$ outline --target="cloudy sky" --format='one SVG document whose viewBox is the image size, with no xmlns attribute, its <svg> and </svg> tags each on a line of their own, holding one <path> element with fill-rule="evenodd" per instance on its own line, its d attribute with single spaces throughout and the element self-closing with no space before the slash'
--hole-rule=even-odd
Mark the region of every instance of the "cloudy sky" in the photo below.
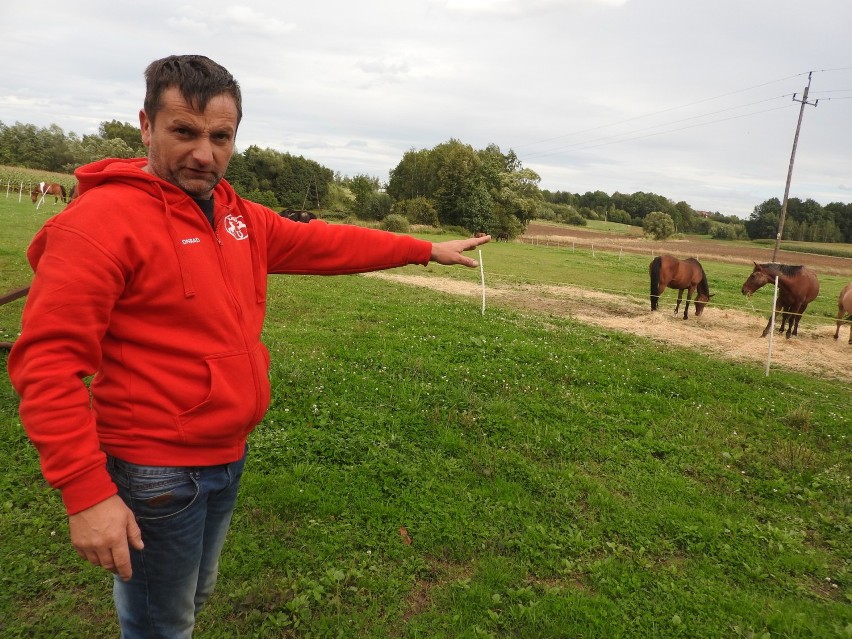
<svg viewBox="0 0 852 639">
<path fill-rule="evenodd" d="M 524 165 L 540 174 L 542 188 L 575 192 L 654 192 L 701 209 L 748 217 L 757 203 L 783 196 L 801 105 L 798 101 L 813 71 L 808 101 L 818 106 L 805 106 L 789 196 L 820 202 L 852 202 L 852 3 L 848 0 L 347 0 L 196 2 L 150 0 L 144 3 L 51 0 L 4 7 L 0 49 L 0 122 L 60 126 L 67 133 L 96 133 L 100 122 L 115 119 L 136 124 L 144 93 L 143 69 L 151 60 L 175 53 L 203 53 L 227 67 L 242 84 L 245 115 L 236 141 L 240 150 L 252 144 L 308 158 L 344 175 L 369 174 L 385 181 L 406 150 L 429 148 L 453 138 L 480 149 L 491 143 L 516 152 Z"/>
</svg>

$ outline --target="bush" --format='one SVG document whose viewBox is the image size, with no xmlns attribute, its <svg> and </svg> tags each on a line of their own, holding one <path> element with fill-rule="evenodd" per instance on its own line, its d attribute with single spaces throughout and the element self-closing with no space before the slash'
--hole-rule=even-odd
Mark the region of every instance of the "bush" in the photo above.
<svg viewBox="0 0 852 639">
<path fill-rule="evenodd" d="M 443 229 L 446 233 L 451 234 L 464 236 L 468 236 L 471 234 L 469 230 L 461 226 L 455 225 L 448 225 L 443 227 Z"/>
<path fill-rule="evenodd" d="M 588 224 L 586 220 L 572 205 L 547 203 L 542 206 L 538 212 L 537 217 L 543 220 L 573 225 L 584 226 Z"/>
<path fill-rule="evenodd" d="M 405 216 L 397 214 L 390 214 L 385 217 L 380 226 L 384 230 L 399 233 L 408 233 L 410 230 L 410 225 L 408 220 Z"/>
<path fill-rule="evenodd" d="M 240 195 L 244 198 L 272 209 L 277 210 L 280 206 L 279 202 L 273 191 L 267 190 L 262 191 L 258 189 L 253 189 Z"/>
<path fill-rule="evenodd" d="M 359 203 L 356 213 L 360 219 L 367 220 L 382 220 L 391 212 L 392 200 L 390 196 L 386 193 L 380 192 L 374 192 L 365 197 L 363 201 Z"/>
<path fill-rule="evenodd" d="M 318 217 L 326 221 L 344 222 L 352 218 L 352 214 L 348 211 L 332 210 L 324 210 L 322 211 L 317 211 Z"/>
<path fill-rule="evenodd" d="M 673 220 L 670 215 L 659 211 L 655 211 L 650 213 L 645 217 L 643 227 L 646 233 L 650 235 L 657 240 L 662 240 L 666 239 L 674 234 L 676 229 Z"/>
<path fill-rule="evenodd" d="M 715 223 L 711 227 L 710 234 L 713 239 L 728 240 L 732 240 L 736 239 L 736 230 L 732 225 Z"/>
<path fill-rule="evenodd" d="M 437 211 L 430 200 L 419 195 L 418 197 L 411 199 L 400 200 L 393 205 L 391 212 L 406 217 L 410 223 L 431 226 L 439 226 L 439 220 Z"/>
<path fill-rule="evenodd" d="M 632 222 L 630 214 L 625 211 L 621 209 L 616 209 L 608 213 L 608 221 L 618 223 L 628 224 L 628 226 Z"/>
<path fill-rule="evenodd" d="M 587 220 L 580 213 L 575 210 L 572 210 L 563 217 L 561 221 L 566 224 L 580 226 L 587 226 L 588 224 Z"/>
</svg>

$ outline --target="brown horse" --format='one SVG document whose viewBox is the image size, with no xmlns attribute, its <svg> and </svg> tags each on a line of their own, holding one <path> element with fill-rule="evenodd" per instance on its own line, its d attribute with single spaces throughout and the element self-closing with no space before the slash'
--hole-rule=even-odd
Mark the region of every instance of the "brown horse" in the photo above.
<svg viewBox="0 0 852 639">
<path fill-rule="evenodd" d="M 677 315 L 684 290 L 687 290 L 687 299 L 683 316 L 684 320 L 688 319 L 688 309 L 693 296 L 697 293 L 695 300 L 695 315 L 700 316 L 711 297 L 708 280 L 700 263 L 694 258 L 682 260 L 670 255 L 661 255 L 653 259 L 649 266 L 651 311 L 657 310 L 659 298 L 667 287 L 678 290 L 678 300 L 674 311 Z"/>
<path fill-rule="evenodd" d="M 782 311 L 782 320 L 779 332 L 783 332 L 785 323 L 787 324 L 786 339 L 797 334 L 799 322 L 809 303 L 819 295 L 819 281 L 814 271 L 802 265 L 784 265 L 775 263 L 755 264 L 753 271 L 742 286 L 741 292 L 750 297 L 756 290 L 778 278 L 778 294 L 774 314 Z M 772 322 L 772 313 L 762 334 L 763 338 L 768 335 Z"/>
<path fill-rule="evenodd" d="M 849 283 L 841 290 L 838 301 L 838 311 L 836 332 L 834 336 L 835 341 L 839 338 L 840 329 L 845 316 L 852 320 L 852 283 Z M 849 344 L 852 344 L 852 322 L 850 322 L 850 329 Z"/>
<path fill-rule="evenodd" d="M 70 189 L 68 193 L 68 203 L 79 197 L 78 183 L 75 183 Z"/>
<path fill-rule="evenodd" d="M 41 202 L 38 200 L 42 200 L 48 195 L 54 195 L 54 204 L 56 204 L 60 198 L 64 204 L 67 200 L 66 191 L 63 185 L 56 183 L 51 183 L 41 182 L 34 187 L 31 191 L 31 201 L 34 203 Z"/>
</svg>

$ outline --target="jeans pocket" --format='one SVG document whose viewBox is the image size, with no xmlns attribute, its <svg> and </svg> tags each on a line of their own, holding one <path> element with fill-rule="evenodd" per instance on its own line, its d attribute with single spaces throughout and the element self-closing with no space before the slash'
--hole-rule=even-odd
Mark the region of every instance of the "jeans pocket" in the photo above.
<svg viewBox="0 0 852 639">
<path fill-rule="evenodd" d="M 195 470 L 191 468 L 144 466 L 127 463 L 110 457 L 109 471 L 118 487 L 119 494 L 129 506 L 138 520 L 160 520 L 173 517 L 190 508 L 199 496 L 200 489 Z"/>
</svg>

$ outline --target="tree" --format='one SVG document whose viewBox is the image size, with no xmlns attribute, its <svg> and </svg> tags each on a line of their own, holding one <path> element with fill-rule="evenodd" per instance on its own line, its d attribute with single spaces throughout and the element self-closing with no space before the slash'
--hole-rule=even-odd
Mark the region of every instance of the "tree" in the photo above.
<svg viewBox="0 0 852 639">
<path fill-rule="evenodd" d="M 122 123 L 117 120 L 112 120 L 108 122 L 104 121 L 99 126 L 99 134 L 104 140 L 116 139 L 120 139 L 124 141 L 129 148 L 134 150 L 135 155 L 141 156 L 145 156 L 145 148 L 142 141 L 140 128 L 131 124 L 126 122 Z"/>
<path fill-rule="evenodd" d="M 755 207 L 750 217 L 745 223 L 749 237 L 756 239 L 759 238 L 774 238 L 776 237 L 781 210 L 781 203 L 778 198 L 772 198 L 765 201 L 761 204 Z"/>
<path fill-rule="evenodd" d="M 359 217 L 363 219 L 381 219 L 382 215 L 376 216 L 375 202 L 371 202 L 381 186 L 378 178 L 364 174 L 358 174 L 351 178 L 347 178 L 344 182 L 347 188 L 353 193 L 355 200 L 353 208 L 354 213 Z"/>
<path fill-rule="evenodd" d="M 470 219 L 476 215 L 472 214 L 478 200 L 481 204 L 482 199 L 480 195 L 483 185 L 477 185 L 477 172 L 481 161 L 470 145 L 466 145 L 452 138 L 449 142 L 441 144 L 433 149 L 436 158 L 438 181 L 439 185 L 435 193 L 436 206 L 441 224 L 448 225 L 464 226 L 464 218 Z M 474 190 L 479 191 L 478 195 L 472 195 Z"/>
<path fill-rule="evenodd" d="M 438 186 L 437 179 L 436 153 L 425 149 L 417 151 L 412 149 L 405 153 L 399 164 L 389 172 L 389 182 L 386 190 L 395 200 L 412 199 L 418 197 L 434 198 Z"/>
<path fill-rule="evenodd" d="M 670 215 L 659 211 L 654 211 L 645 216 L 643 227 L 646 233 L 650 234 L 655 240 L 662 240 L 666 239 L 675 233 L 675 225 Z"/>
<path fill-rule="evenodd" d="M 593 192 L 589 191 L 579 197 L 579 206 L 591 209 L 600 214 L 604 214 L 609 208 L 612 203 L 609 194 L 599 190 Z"/>
<path fill-rule="evenodd" d="M 371 192 L 356 213 L 363 219 L 374 220 L 383 220 L 390 214 L 392 207 L 392 198 L 385 192 Z"/>
</svg>

